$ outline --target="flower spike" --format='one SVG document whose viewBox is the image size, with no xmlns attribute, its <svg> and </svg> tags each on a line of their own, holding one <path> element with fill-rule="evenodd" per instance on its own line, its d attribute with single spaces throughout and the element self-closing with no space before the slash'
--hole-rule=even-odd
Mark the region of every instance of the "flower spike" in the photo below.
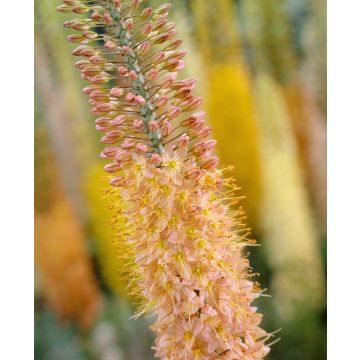
<svg viewBox="0 0 360 360">
<path fill-rule="evenodd" d="M 141 7 L 141 1 L 106 0 L 86 1 L 66 1 L 57 9 L 64 12 L 87 13 L 90 18 L 67 21 L 64 26 L 77 30 L 77 34 L 68 36 L 69 41 L 79 44 L 72 54 L 84 58 L 76 63 L 82 77 L 91 83 L 83 91 L 90 96 L 91 113 L 98 117 L 95 127 L 103 134 L 100 141 L 106 145 L 100 156 L 110 162 L 105 166 L 111 186 L 106 195 L 111 198 L 114 217 L 111 222 L 116 231 L 118 244 L 127 263 L 123 270 L 127 274 L 131 290 L 141 301 L 137 316 L 146 313 L 156 314 L 156 322 L 151 326 L 156 335 L 155 354 L 159 359 L 263 359 L 270 350 L 266 343 L 271 336 L 259 326 L 262 317 L 250 303 L 263 292 L 253 280 L 244 248 L 254 243 L 247 239 L 248 231 L 241 208 L 233 211 L 235 183 L 223 176 L 224 170 L 217 169 L 218 158 L 212 154 L 216 142 L 207 138 L 211 132 L 204 119 L 204 112 L 198 111 L 203 99 L 192 95 L 195 79 L 176 80 L 178 72 L 184 68 L 185 51 L 177 50 L 183 41 L 176 39 L 175 25 L 166 19 L 172 4 L 165 4 L 156 9 Z"/>
</svg>

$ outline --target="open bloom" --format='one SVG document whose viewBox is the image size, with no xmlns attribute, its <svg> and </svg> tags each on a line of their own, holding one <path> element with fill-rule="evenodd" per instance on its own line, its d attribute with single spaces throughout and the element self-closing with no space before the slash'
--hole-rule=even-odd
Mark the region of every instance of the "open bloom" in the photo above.
<svg viewBox="0 0 360 360">
<path fill-rule="evenodd" d="M 250 303 L 262 293 L 259 286 L 252 281 L 248 261 L 243 252 L 249 241 L 245 239 L 249 231 L 243 221 L 241 209 L 233 211 L 235 185 L 232 180 L 223 177 L 224 171 L 216 169 L 218 159 L 211 154 L 216 142 L 207 139 L 212 129 L 205 123 L 203 111 L 188 115 L 200 106 L 202 98 L 194 97 L 191 92 L 195 85 L 194 79 L 177 80 L 177 74 L 184 66 L 185 52 L 177 50 L 181 43 L 176 37 L 175 25 L 166 19 L 172 5 L 165 4 L 156 9 L 148 8 L 141 9 L 140 0 L 124 1 L 97 0 L 95 4 L 65 1 L 59 11 L 90 13 L 90 19 L 69 20 L 64 26 L 78 30 L 83 34 L 67 39 L 80 44 L 74 51 L 75 55 L 85 57 L 77 63 L 83 77 L 92 84 L 83 90 L 91 97 L 92 113 L 100 117 L 97 121 L 103 136 L 101 140 L 107 146 L 100 155 L 112 162 L 105 166 L 112 187 L 108 191 L 114 213 L 112 223 L 116 230 L 118 247 L 126 263 L 123 270 L 128 275 L 130 291 L 138 296 L 140 302 L 138 314 L 151 313 L 157 316 L 152 328 L 156 334 L 155 349 L 157 358 L 165 359 L 262 359 L 270 349 L 265 343 L 270 336 L 260 326 L 261 316 Z M 102 28 L 95 40 L 83 33 L 93 28 Z"/>
</svg>

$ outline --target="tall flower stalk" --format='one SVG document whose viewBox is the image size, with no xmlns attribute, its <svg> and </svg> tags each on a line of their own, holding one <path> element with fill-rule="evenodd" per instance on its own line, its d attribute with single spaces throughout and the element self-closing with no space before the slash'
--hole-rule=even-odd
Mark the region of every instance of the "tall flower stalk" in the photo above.
<svg viewBox="0 0 360 360">
<path fill-rule="evenodd" d="M 156 335 L 155 347 L 156 356 L 162 359 L 261 359 L 270 351 L 265 343 L 272 336 L 259 327 L 262 317 L 250 303 L 262 293 L 258 284 L 253 282 L 248 260 L 243 251 L 254 242 L 248 239 L 248 229 L 244 222 L 242 210 L 231 210 L 230 206 L 239 201 L 233 194 L 236 187 L 232 179 L 223 178 L 224 170 L 217 169 L 218 157 L 211 155 L 217 141 L 208 139 L 212 129 L 206 125 L 203 111 L 192 113 L 201 105 L 202 99 L 191 94 L 196 82 L 193 78 L 177 80 L 178 72 L 183 69 L 185 52 L 179 49 L 182 41 L 176 38 L 175 24 L 166 19 L 172 5 L 166 3 L 155 10 L 149 7 L 140 9 L 140 0 L 124 1 L 82 1 L 66 0 L 57 10 L 90 15 L 88 18 L 66 21 L 65 26 L 81 32 L 68 36 L 68 40 L 79 44 L 72 54 L 85 57 L 76 62 L 82 77 L 92 83 L 83 90 L 90 96 L 91 111 L 97 118 L 96 127 L 103 135 L 100 141 L 106 145 L 100 156 L 110 161 L 105 167 L 112 188 L 106 192 L 112 202 L 114 213 L 112 223 L 116 230 L 117 242 L 127 263 L 124 269 L 128 276 L 130 289 L 141 299 L 137 316 L 146 313 L 154 314 L 157 318 L 152 328 Z"/>
</svg>

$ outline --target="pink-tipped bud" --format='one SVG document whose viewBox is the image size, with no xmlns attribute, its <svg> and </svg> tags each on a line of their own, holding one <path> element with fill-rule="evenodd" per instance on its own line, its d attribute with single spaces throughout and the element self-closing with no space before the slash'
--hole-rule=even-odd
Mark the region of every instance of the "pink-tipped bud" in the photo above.
<svg viewBox="0 0 360 360">
<path fill-rule="evenodd" d="M 164 15 L 164 14 L 168 14 L 168 13 L 171 9 L 172 8 L 172 4 L 171 3 L 167 3 L 162 5 L 156 10 L 156 13 Z"/>
<path fill-rule="evenodd" d="M 166 117 L 169 121 L 170 120 L 177 117 L 180 114 L 181 110 L 181 109 L 177 107 L 174 107 L 172 108 L 167 112 Z"/>
<path fill-rule="evenodd" d="M 144 41 L 140 46 L 138 51 L 139 55 L 144 55 L 148 53 L 150 49 L 150 42 L 148 41 Z"/>
<path fill-rule="evenodd" d="M 135 100 L 136 95 L 132 93 L 130 93 L 130 92 L 126 94 L 125 99 L 128 103 L 133 103 Z"/>
<path fill-rule="evenodd" d="M 83 35 L 77 34 L 70 34 L 72 35 L 68 35 L 67 38 L 68 41 L 74 43 L 79 43 L 84 44 L 88 42 L 88 38 L 87 40 Z"/>
<path fill-rule="evenodd" d="M 101 136 L 100 142 L 104 144 L 113 144 L 117 142 L 120 138 L 120 137 L 117 139 L 113 137 L 110 137 L 106 135 L 102 137 Z"/>
<path fill-rule="evenodd" d="M 178 148 L 180 148 L 188 145 L 190 139 L 189 136 L 185 133 L 183 134 L 179 137 L 179 139 L 177 143 Z"/>
<path fill-rule="evenodd" d="M 109 118 L 101 117 L 97 119 L 96 119 L 95 123 L 97 126 L 106 127 L 108 128 L 111 127 L 112 123 L 111 125 L 111 119 Z"/>
<path fill-rule="evenodd" d="M 73 0 L 63 0 L 63 3 L 70 6 L 74 6 L 77 5 L 77 1 Z"/>
<path fill-rule="evenodd" d="M 197 181 L 200 178 L 201 174 L 200 169 L 196 168 L 194 168 L 187 171 L 186 171 L 185 176 L 188 180 L 189 179 L 193 181 Z"/>
<path fill-rule="evenodd" d="M 122 125 L 125 121 L 126 120 L 126 116 L 124 115 L 119 115 L 115 117 L 111 122 L 112 125 L 114 126 L 118 126 Z"/>
<path fill-rule="evenodd" d="M 217 143 L 217 141 L 213 139 L 211 139 L 206 141 L 205 140 L 206 151 L 212 151 L 215 147 L 215 146 Z"/>
<path fill-rule="evenodd" d="M 90 98 L 99 102 L 105 102 L 109 100 L 108 93 L 102 90 L 95 90 L 90 94 Z M 99 103 L 98 105 L 100 105 Z"/>
<path fill-rule="evenodd" d="M 73 8 L 73 12 L 79 14 L 84 14 L 88 12 L 89 8 L 88 8 L 81 4 L 82 5 L 78 5 Z"/>
<path fill-rule="evenodd" d="M 134 29 L 134 23 L 132 19 L 127 19 L 125 22 L 125 29 L 128 31 L 130 31 Z"/>
<path fill-rule="evenodd" d="M 104 19 L 105 23 L 109 24 L 108 25 L 112 24 L 113 21 L 111 15 L 109 13 L 105 13 L 104 15 Z"/>
<path fill-rule="evenodd" d="M 158 53 L 154 56 L 153 61 L 152 61 L 154 65 L 155 65 L 159 64 L 165 60 L 166 56 L 165 52 L 160 52 Z"/>
<path fill-rule="evenodd" d="M 116 48 L 116 43 L 110 40 L 109 40 L 105 42 L 104 47 L 109 50 L 112 50 Z"/>
<path fill-rule="evenodd" d="M 82 55 L 82 51 L 87 48 L 89 48 L 88 46 L 80 45 L 79 46 L 75 48 L 72 52 L 72 54 L 76 56 L 80 56 Z"/>
<path fill-rule="evenodd" d="M 83 74 L 85 78 L 92 77 L 100 73 L 101 72 L 101 68 L 98 66 L 87 66 L 82 69 L 82 76 Z"/>
<path fill-rule="evenodd" d="M 135 145 L 135 141 L 131 139 L 125 139 L 121 145 L 122 148 L 125 149 L 130 149 L 134 147 Z"/>
<path fill-rule="evenodd" d="M 128 54 L 133 50 L 128 46 L 122 46 L 121 49 L 124 54 Z"/>
<path fill-rule="evenodd" d="M 159 30 L 165 26 L 167 22 L 167 20 L 165 19 L 160 19 L 156 21 L 153 26 L 153 30 L 155 31 Z"/>
<path fill-rule="evenodd" d="M 119 66 L 117 71 L 119 76 L 126 76 L 124 75 L 128 74 L 128 70 L 125 66 L 121 65 L 122 66 Z"/>
<path fill-rule="evenodd" d="M 111 111 L 115 109 L 115 104 L 111 103 L 102 103 L 97 106 L 97 110 L 99 110 L 101 112 L 107 112 Z"/>
<path fill-rule="evenodd" d="M 110 94 L 110 95 L 114 97 L 118 97 L 122 96 L 124 92 L 122 88 L 115 87 L 111 89 Z"/>
<path fill-rule="evenodd" d="M 90 79 L 90 82 L 94 84 L 102 84 L 106 83 L 109 79 L 110 78 L 106 75 L 104 74 L 100 74 L 95 76 Z"/>
<path fill-rule="evenodd" d="M 152 32 L 153 28 L 152 24 L 150 23 L 146 24 L 145 24 L 141 30 L 141 35 L 143 36 L 147 36 Z"/>
<path fill-rule="evenodd" d="M 57 11 L 65 13 L 69 13 L 73 11 L 73 7 L 71 6 L 69 6 L 65 4 L 61 5 L 56 8 Z"/>
<path fill-rule="evenodd" d="M 190 126 L 189 124 L 189 128 L 192 130 L 190 131 L 199 130 L 205 125 L 205 120 L 203 119 L 196 119 Z"/>
<path fill-rule="evenodd" d="M 136 96 L 135 97 L 135 102 L 140 106 L 144 106 L 146 103 L 146 101 L 143 96 L 139 95 L 138 95 Z"/>
<path fill-rule="evenodd" d="M 210 171 L 216 168 L 217 165 L 219 161 L 219 158 L 216 156 L 214 156 L 210 158 L 203 163 L 202 162 L 201 169 L 202 169 Z"/>
<path fill-rule="evenodd" d="M 129 74 L 128 75 L 129 79 L 132 81 L 136 80 L 138 76 L 137 75 L 135 71 L 134 70 L 130 70 Z"/>
<path fill-rule="evenodd" d="M 210 126 L 207 126 L 203 127 L 203 128 L 199 130 L 194 132 L 196 138 L 201 139 L 203 139 L 210 135 L 211 131 L 211 127 Z"/>
<path fill-rule="evenodd" d="M 132 157 L 131 153 L 128 152 L 123 149 L 122 149 L 116 153 L 115 160 L 119 163 L 123 163 L 131 160 L 132 158 Z"/>
<path fill-rule="evenodd" d="M 119 187 L 125 184 L 126 180 L 125 177 L 117 176 L 115 177 L 114 177 L 109 181 L 110 185 L 114 186 L 115 187 Z"/>
<path fill-rule="evenodd" d="M 82 69 L 90 65 L 90 61 L 85 59 L 80 60 L 76 61 L 74 65 L 75 65 L 76 68 L 81 69 Z"/>
<path fill-rule="evenodd" d="M 135 119 L 133 122 L 133 127 L 138 130 L 140 130 L 143 126 L 144 125 L 143 120 L 139 119 Z"/>
<path fill-rule="evenodd" d="M 199 107 L 202 103 L 203 100 L 202 97 L 194 97 L 189 104 L 186 105 L 183 109 L 183 111 L 190 111 L 194 110 Z"/>
<path fill-rule="evenodd" d="M 142 143 L 138 143 L 136 146 L 136 150 L 138 150 L 140 152 L 144 153 L 148 151 L 148 146 Z"/>
<path fill-rule="evenodd" d="M 122 149 L 119 147 L 105 147 L 100 154 L 100 157 L 106 159 L 110 159 L 115 158 L 116 154 Z"/>
<path fill-rule="evenodd" d="M 134 10 L 138 8 L 141 2 L 141 0 L 132 0 L 130 5 L 130 9 Z"/>
<path fill-rule="evenodd" d="M 153 12 L 153 9 L 150 7 L 145 8 L 141 13 L 141 17 L 143 21 L 144 20 L 148 19 Z"/>
<path fill-rule="evenodd" d="M 174 95 L 175 98 L 183 100 L 188 98 L 191 94 L 191 90 L 193 90 L 189 87 L 184 87 L 177 91 Z"/>
<path fill-rule="evenodd" d="M 169 36 L 166 32 L 165 34 L 160 34 L 153 37 L 152 40 L 154 44 L 161 44 L 168 40 Z"/>
<path fill-rule="evenodd" d="M 164 30 L 165 31 L 171 31 L 175 29 L 176 27 L 176 26 L 175 22 L 169 22 L 165 25 Z"/>
<path fill-rule="evenodd" d="M 104 169 L 106 172 L 113 173 L 118 171 L 121 170 L 121 166 L 117 163 L 111 163 L 106 165 L 105 165 Z"/>
<path fill-rule="evenodd" d="M 168 41 L 169 40 L 173 38 L 177 35 L 177 31 L 173 30 L 174 31 L 168 31 L 167 33 L 168 37 Z"/>
<path fill-rule="evenodd" d="M 164 50 L 166 51 L 170 50 L 174 50 L 178 48 L 183 42 L 183 40 L 179 39 L 177 40 L 176 40 L 172 42 L 167 46 L 166 46 Z"/>
<path fill-rule="evenodd" d="M 179 71 L 186 67 L 184 66 L 186 65 L 184 61 L 175 59 L 171 59 L 167 61 L 166 61 L 164 65 L 163 64 L 163 68 L 164 70 L 173 71 Z"/>
<path fill-rule="evenodd" d="M 196 80 L 192 78 L 190 78 L 188 79 L 176 81 L 171 85 L 171 89 L 175 90 L 179 90 L 185 87 L 193 89 L 194 88 L 196 84 Z"/>
<path fill-rule="evenodd" d="M 177 50 L 179 51 L 175 51 L 171 53 L 166 57 L 169 59 L 176 59 L 180 60 L 186 56 L 187 52 L 182 50 Z"/>
<path fill-rule="evenodd" d="M 98 55 L 94 55 L 96 56 L 91 56 L 89 59 L 91 63 L 99 65 L 100 64 L 105 64 L 107 60 L 102 57 Z"/>
<path fill-rule="evenodd" d="M 163 136 L 169 136 L 167 135 L 171 134 L 172 130 L 172 126 L 169 121 L 165 120 L 163 123 L 161 130 L 162 137 Z"/>
<path fill-rule="evenodd" d="M 159 126 L 157 121 L 155 120 L 150 120 L 148 124 L 148 126 L 150 130 L 150 131 L 155 132 L 158 128 Z"/>
<path fill-rule="evenodd" d="M 84 37 L 88 39 L 93 40 L 97 38 L 98 36 L 98 34 L 96 32 L 88 30 L 89 31 L 84 31 L 83 34 Z"/>
<path fill-rule="evenodd" d="M 147 73 L 147 78 L 152 81 L 156 79 L 159 75 L 159 71 L 156 69 L 150 69 Z"/>
<path fill-rule="evenodd" d="M 97 21 L 101 21 L 103 20 L 103 16 L 99 13 L 98 12 L 94 12 L 93 14 L 92 12 L 91 18 L 92 20 Z"/>
<path fill-rule="evenodd" d="M 98 106 L 101 102 L 107 102 L 109 101 L 109 97 L 107 91 L 103 90 L 101 87 L 98 89 L 96 89 L 92 91 L 89 95 L 90 99 L 97 100 L 95 101 L 100 101 L 98 104 Z"/>
<path fill-rule="evenodd" d="M 151 156 L 150 162 L 155 165 L 157 165 L 161 164 L 162 160 L 162 158 L 159 154 L 153 153 Z"/>
<path fill-rule="evenodd" d="M 168 102 L 168 97 L 164 95 L 162 96 L 161 96 L 156 100 L 156 104 L 158 108 L 159 108 L 167 104 Z"/>
<path fill-rule="evenodd" d="M 90 95 L 93 92 L 102 88 L 101 87 L 100 85 L 92 85 L 85 87 L 82 91 L 86 94 Z"/>
<path fill-rule="evenodd" d="M 171 73 L 166 76 L 160 86 L 163 89 L 167 89 L 171 87 L 172 83 L 176 80 L 177 74 L 177 73 L 173 72 L 175 73 Z"/>
<path fill-rule="evenodd" d="M 194 155 L 199 156 L 206 150 L 205 142 L 203 141 L 198 141 L 194 143 L 191 148 L 191 151 Z"/>
<path fill-rule="evenodd" d="M 97 55 L 97 52 L 91 47 L 86 47 L 81 51 L 80 55 L 87 57 L 91 57 L 92 56 Z"/>
</svg>

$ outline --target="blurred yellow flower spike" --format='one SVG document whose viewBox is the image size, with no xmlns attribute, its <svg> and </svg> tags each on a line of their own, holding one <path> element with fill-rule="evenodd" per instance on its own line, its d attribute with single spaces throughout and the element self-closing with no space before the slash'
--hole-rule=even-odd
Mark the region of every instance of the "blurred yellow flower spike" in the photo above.
<svg viewBox="0 0 360 360">
<path fill-rule="evenodd" d="M 261 215 L 264 238 L 264 245 L 269 263 L 274 272 L 272 279 L 272 292 L 280 317 L 285 321 L 290 321 L 307 311 L 316 310 L 322 305 L 324 290 L 323 286 L 324 276 L 320 260 L 319 245 L 310 207 L 305 190 L 298 157 L 296 144 L 292 130 L 291 123 L 280 88 L 270 76 L 260 73 L 256 79 L 255 92 L 260 132 L 264 191 Z"/>
<path fill-rule="evenodd" d="M 226 0 L 219 2 L 209 2 L 202 0 L 196 0 L 192 2 L 195 16 L 197 33 L 206 66 L 205 70 L 206 100 L 205 104 L 210 122 L 213 127 L 215 136 L 221 140 L 217 145 L 217 150 L 222 163 L 235 165 L 232 174 L 237 180 L 242 189 L 240 194 L 247 194 L 243 202 L 248 217 L 247 221 L 252 226 L 256 226 L 258 218 L 258 210 L 261 199 L 261 170 L 259 161 L 258 134 L 251 91 L 250 77 L 240 55 L 239 39 L 234 16 L 234 6 L 232 1 Z M 223 49 L 219 53 L 219 46 Z"/>
<path fill-rule="evenodd" d="M 97 250 L 97 255 L 100 266 L 101 273 L 109 289 L 119 298 L 129 298 L 126 290 L 127 282 L 121 277 L 120 270 L 124 265 L 124 260 L 121 256 L 121 250 L 116 246 L 115 237 L 116 232 L 110 224 L 113 213 L 110 210 L 111 203 L 108 198 L 104 199 L 101 191 L 101 187 L 108 187 L 108 180 L 104 174 L 103 164 L 96 164 L 88 172 L 86 183 L 86 191 L 90 220 L 90 230 L 93 236 Z"/>
</svg>

